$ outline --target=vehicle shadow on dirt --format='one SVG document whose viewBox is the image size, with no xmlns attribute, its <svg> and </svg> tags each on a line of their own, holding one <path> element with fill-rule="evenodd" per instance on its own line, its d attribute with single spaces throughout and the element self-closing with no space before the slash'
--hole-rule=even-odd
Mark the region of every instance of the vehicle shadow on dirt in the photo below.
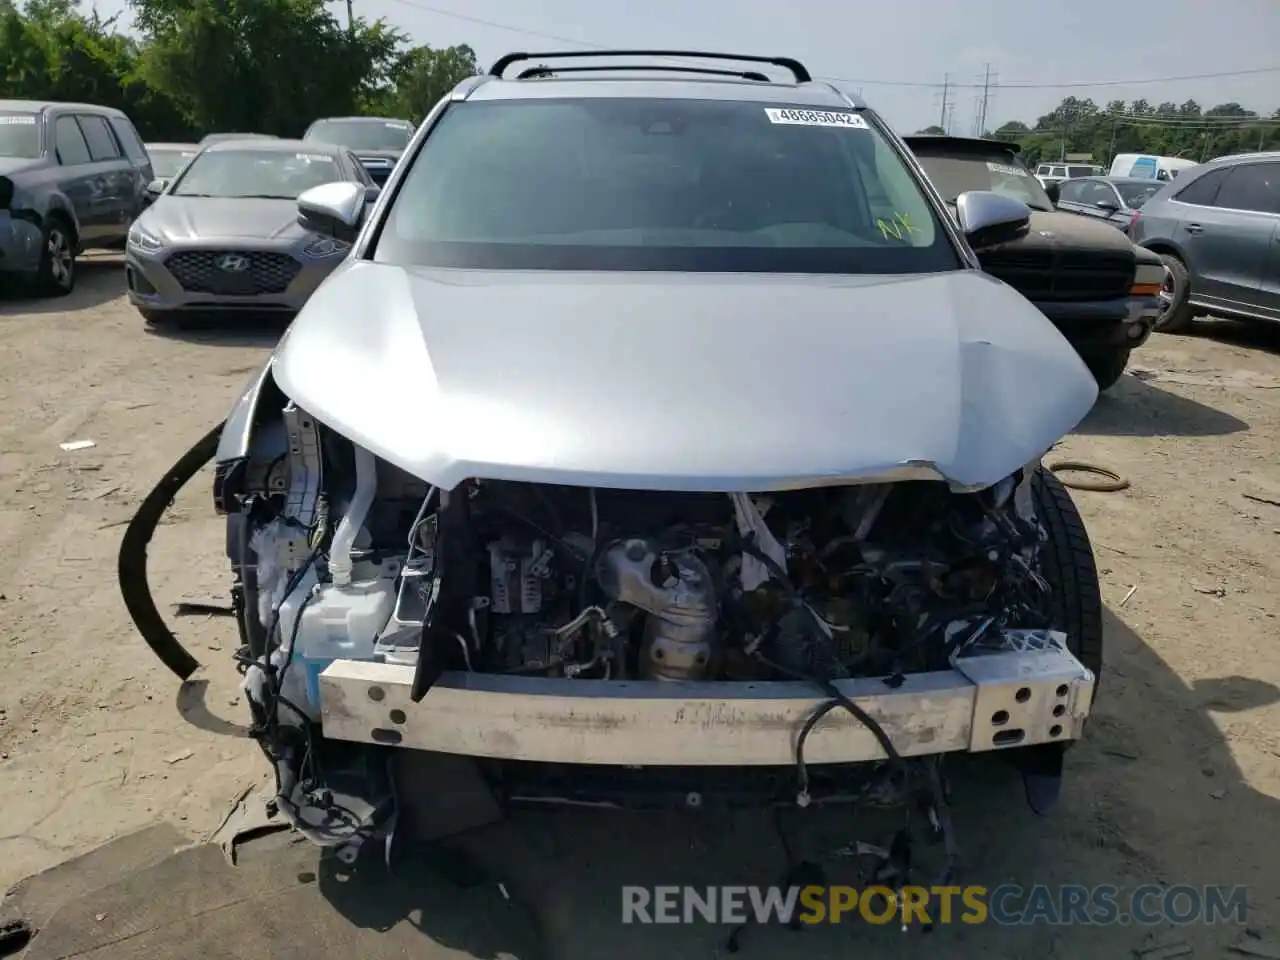
<svg viewBox="0 0 1280 960">
<path fill-rule="evenodd" d="M 1120 620 L 1108 612 L 1106 667 L 1085 741 L 1069 751 L 1062 801 L 1049 817 L 1036 817 L 1024 803 L 1021 779 L 997 757 L 961 757 L 953 774 L 953 812 L 961 865 L 953 882 L 995 888 L 1005 884 L 1113 884 L 1125 891 L 1140 884 L 1248 886 L 1252 927 L 1280 902 L 1271 837 L 1280 829 L 1280 801 L 1255 791 L 1243 778 L 1213 719 L 1219 711 L 1248 709 L 1280 698 L 1277 688 L 1245 677 L 1224 677 L 1189 688 Z M 717 813 L 705 807 L 696 813 L 632 814 L 581 808 L 517 812 L 503 822 L 421 850 L 422 862 L 457 886 L 498 891 L 535 911 L 546 953 L 558 960 L 723 956 L 730 927 L 705 923 L 644 925 L 622 923 L 622 886 L 777 885 L 786 871 L 782 834 L 794 857 L 821 863 L 828 883 L 867 886 L 864 868 L 849 852 L 859 840 L 886 846 L 901 816 L 839 808 L 789 810 L 779 832 L 768 813 Z M 1139 925 L 939 925 L 933 932 L 864 923 L 854 912 L 841 923 L 796 932 L 777 925 L 748 928 L 741 937 L 739 956 L 841 958 L 860 948 L 895 957 L 967 960 L 983 957 L 1120 957 L 1150 946 L 1153 937 L 1192 948 L 1195 956 L 1218 956 L 1244 932 L 1234 923 L 1150 927 Z M 387 882 L 380 851 L 368 851 L 345 884 L 321 871 L 320 893 L 357 928 L 386 930 L 406 919 L 435 941 L 486 958 L 492 945 L 452 938 L 460 919 L 425 893 L 404 900 L 414 881 L 403 879 L 395 900 L 358 895 Z M 941 858 L 937 846 L 917 847 L 916 882 L 931 882 Z M 402 879 L 421 874 L 411 867 L 398 870 Z"/>
<path fill-rule="evenodd" d="M 1248 322 L 1213 318 L 1197 320 L 1185 334 L 1251 349 L 1257 349 L 1280 354 L 1280 326 L 1266 321 Z"/>
<path fill-rule="evenodd" d="M 149 335 L 204 345 L 227 347 L 274 347 L 287 328 L 292 317 L 268 312 L 237 311 L 233 317 L 219 312 L 185 314 L 180 318 L 166 321 L 146 328 Z"/>
<path fill-rule="evenodd" d="M 94 253 L 77 260 L 77 275 L 75 288 L 69 295 L 58 297 L 41 296 L 13 280 L 7 280 L 0 288 L 0 316 L 29 315 L 72 312 L 97 308 L 124 295 L 127 286 L 122 258 L 116 253 Z"/>
<path fill-rule="evenodd" d="M 1186 437 L 1203 437 L 1224 435 L 1249 430 L 1249 424 L 1229 414 L 1164 389 L 1135 375 L 1125 375 L 1109 390 L 1101 394 L 1090 412 L 1073 432 L 1080 435 L 1130 437 L 1176 436 Z"/>
</svg>

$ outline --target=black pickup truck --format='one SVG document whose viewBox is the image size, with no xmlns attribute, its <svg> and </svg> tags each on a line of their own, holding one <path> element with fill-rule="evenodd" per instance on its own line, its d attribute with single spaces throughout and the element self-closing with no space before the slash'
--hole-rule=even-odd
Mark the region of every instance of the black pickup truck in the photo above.
<svg viewBox="0 0 1280 960">
<path fill-rule="evenodd" d="M 903 138 L 943 198 L 951 205 L 959 194 L 971 190 L 991 190 L 1023 201 L 1032 210 L 1030 231 L 1022 240 L 977 253 L 985 271 L 1018 290 L 1038 307 L 1076 349 L 1103 390 L 1113 385 L 1124 371 L 1131 351 L 1148 339 L 1159 311 L 1159 291 L 1164 275 L 1164 263 L 1108 225 L 1055 210 L 1054 199 L 1020 161 L 1017 145 L 997 140 L 936 135 L 914 135 Z"/>
</svg>

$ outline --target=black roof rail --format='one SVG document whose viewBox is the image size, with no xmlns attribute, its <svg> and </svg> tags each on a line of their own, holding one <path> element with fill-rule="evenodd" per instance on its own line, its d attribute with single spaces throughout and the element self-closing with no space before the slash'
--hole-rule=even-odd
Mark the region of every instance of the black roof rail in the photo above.
<svg viewBox="0 0 1280 960">
<path fill-rule="evenodd" d="M 811 82 L 812 78 L 807 68 L 796 59 L 785 57 L 770 57 L 687 50 L 664 50 L 620 49 L 616 50 L 558 51 L 536 53 L 524 52 L 515 52 L 505 55 L 495 62 L 489 72 L 491 76 L 502 77 L 508 67 L 516 63 L 529 60 L 570 59 L 629 56 L 638 56 L 662 58 L 691 58 L 768 64 L 789 70 L 797 83 Z"/>
<path fill-rule="evenodd" d="M 704 75 L 726 76 L 760 82 L 770 82 L 765 74 L 754 71 L 737 71 L 721 69 L 659 65 L 627 65 L 585 65 L 554 68 L 547 66 L 539 66 L 528 68 L 517 75 L 517 79 L 527 79 L 550 76 L 565 73 L 628 71 L 686 73 Z"/>
</svg>

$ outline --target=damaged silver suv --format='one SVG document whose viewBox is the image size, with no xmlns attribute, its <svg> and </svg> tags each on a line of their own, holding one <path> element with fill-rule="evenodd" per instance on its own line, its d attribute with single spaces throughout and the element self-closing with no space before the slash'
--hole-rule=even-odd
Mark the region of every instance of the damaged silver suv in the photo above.
<svg viewBox="0 0 1280 960">
<path fill-rule="evenodd" d="M 359 185 L 324 184 L 298 198 L 305 226 L 355 244 L 347 260 L 317 289 L 222 427 L 166 479 L 176 483 L 213 455 L 216 509 L 225 514 L 243 646 L 239 654 L 256 737 L 277 774 L 279 811 L 316 842 L 349 854 L 415 796 L 477 789 L 490 799 L 798 803 L 888 791 L 944 804 L 942 760 L 954 754 L 1004 752 L 1027 773 L 1037 809 L 1052 801 L 1065 747 L 1082 734 L 1102 656 L 1101 604 L 1091 547 L 1070 497 L 1039 461 L 1090 410 L 1098 391 L 1082 360 L 1031 302 L 981 270 L 974 251 L 1024 236 L 1030 213 L 1020 201 L 979 190 L 956 197 L 954 220 L 903 143 L 874 111 L 788 60 L 635 50 L 574 67 L 583 54 L 513 54 L 461 84 L 428 116 L 371 212 Z M 143 631 L 179 674 L 194 666 L 154 624 Z M 409 780 L 395 773 L 410 756 L 447 771 Z M 645 65 L 677 55 L 691 67 Z"/>
</svg>

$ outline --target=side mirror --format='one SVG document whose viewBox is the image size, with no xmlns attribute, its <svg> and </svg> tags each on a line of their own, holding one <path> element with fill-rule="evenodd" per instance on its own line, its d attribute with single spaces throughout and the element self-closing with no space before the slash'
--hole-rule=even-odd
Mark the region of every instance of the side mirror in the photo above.
<svg viewBox="0 0 1280 960">
<path fill-rule="evenodd" d="M 365 204 L 371 204 L 376 201 L 379 196 L 381 191 L 381 187 L 375 184 L 376 185 L 370 185 L 365 188 Z"/>
<path fill-rule="evenodd" d="M 1030 229 L 1031 210 L 1023 203 L 1010 197 L 988 191 L 969 191 L 959 195 L 956 201 L 958 222 L 971 247 L 976 251 L 1019 240 L 1026 236 Z"/>
<path fill-rule="evenodd" d="M 1114 201 L 1106 200 L 1102 200 L 1095 203 L 1096 208 L 1109 213 L 1114 213 L 1120 208 Z"/>
<path fill-rule="evenodd" d="M 1057 182 L 1053 182 L 1044 186 L 1045 193 L 1053 204 L 1058 205 L 1060 198 L 1060 184 Z"/>
<path fill-rule="evenodd" d="M 153 180 L 145 187 L 145 193 L 152 199 L 158 197 L 164 190 L 167 185 L 167 180 L 159 178 Z"/>
<path fill-rule="evenodd" d="M 366 186 L 352 182 L 333 182 L 314 187 L 302 193 L 297 200 L 298 222 L 307 230 L 345 242 L 353 242 L 358 233 L 366 209 Z"/>
</svg>

